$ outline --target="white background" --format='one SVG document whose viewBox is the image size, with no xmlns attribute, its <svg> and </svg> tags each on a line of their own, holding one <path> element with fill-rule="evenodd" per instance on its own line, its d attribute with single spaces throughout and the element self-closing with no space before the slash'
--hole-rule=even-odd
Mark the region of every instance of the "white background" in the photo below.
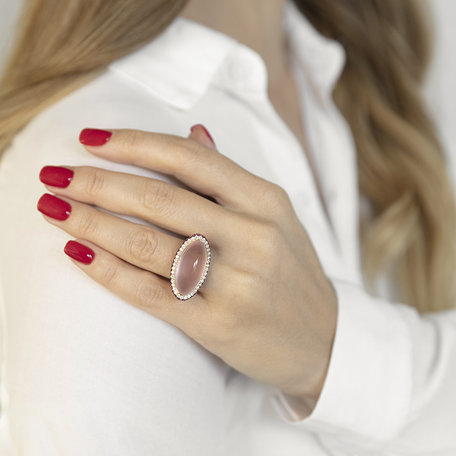
<svg viewBox="0 0 456 456">
<path fill-rule="evenodd" d="M 456 90 L 456 62 L 454 56 L 454 44 L 456 40 L 456 0 L 428 0 L 432 7 L 436 24 L 436 46 L 433 61 L 425 89 L 425 94 L 435 119 L 448 154 L 452 162 L 451 170 L 456 183 L 456 126 L 453 126 L 456 116 L 456 106 L 455 102 Z M 14 26 L 22 0 L 0 0 L 0 69 L 12 42 L 13 38 Z"/>
</svg>

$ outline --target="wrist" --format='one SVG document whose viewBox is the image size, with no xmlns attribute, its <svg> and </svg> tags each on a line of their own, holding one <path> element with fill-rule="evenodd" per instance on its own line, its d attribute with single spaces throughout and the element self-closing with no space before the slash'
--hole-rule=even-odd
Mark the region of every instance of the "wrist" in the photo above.
<svg viewBox="0 0 456 456">
<path fill-rule="evenodd" d="M 324 386 L 328 372 L 335 335 L 337 323 L 338 306 L 336 293 L 330 281 L 328 279 L 328 291 L 325 295 L 325 297 L 317 306 L 317 311 L 313 314 L 319 317 L 315 318 L 314 326 L 315 330 L 310 355 L 304 358 L 304 371 L 299 381 L 294 381 L 281 391 L 289 397 L 294 398 L 298 402 L 304 402 L 306 407 L 310 404 L 314 404 L 318 399 Z"/>
</svg>

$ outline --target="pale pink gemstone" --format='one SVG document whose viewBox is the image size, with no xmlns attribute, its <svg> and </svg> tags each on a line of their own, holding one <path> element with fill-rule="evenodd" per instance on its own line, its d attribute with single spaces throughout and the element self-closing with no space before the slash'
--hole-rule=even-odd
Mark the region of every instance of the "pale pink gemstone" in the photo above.
<svg viewBox="0 0 456 456">
<path fill-rule="evenodd" d="M 204 271 L 207 258 L 207 251 L 204 243 L 198 240 L 190 242 L 183 251 L 176 270 L 176 286 L 179 292 L 183 295 L 187 295 L 196 287 L 202 276 Z"/>
</svg>

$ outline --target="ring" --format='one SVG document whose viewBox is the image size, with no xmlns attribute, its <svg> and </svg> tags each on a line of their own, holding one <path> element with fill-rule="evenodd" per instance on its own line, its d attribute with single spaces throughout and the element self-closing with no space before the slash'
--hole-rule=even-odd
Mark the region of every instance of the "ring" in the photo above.
<svg viewBox="0 0 456 456">
<path fill-rule="evenodd" d="M 203 235 L 196 233 L 186 239 L 182 244 L 176 253 L 171 268 L 170 279 L 172 291 L 178 299 L 183 301 L 189 299 L 197 292 L 204 282 L 206 278 L 210 263 L 211 255 L 211 251 L 208 240 Z"/>
</svg>

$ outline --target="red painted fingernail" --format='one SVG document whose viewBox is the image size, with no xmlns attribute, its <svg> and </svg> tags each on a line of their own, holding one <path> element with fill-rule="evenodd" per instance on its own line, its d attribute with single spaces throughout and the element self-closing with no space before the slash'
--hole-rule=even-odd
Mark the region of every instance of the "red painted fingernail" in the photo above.
<svg viewBox="0 0 456 456">
<path fill-rule="evenodd" d="M 103 145 L 108 142 L 112 135 L 112 133 L 108 131 L 97 129 L 84 129 L 80 132 L 79 139 L 80 143 L 90 146 L 99 146 Z"/>
<path fill-rule="evenodd" d="M 90 248 L 76 241 L 69 240 L 64 248 L 64 252 L 69 256 L 74 259 L 85 264 L 90 264 L 93 260 L 95 255 L 94 251 Z"/>
<path fill-rule="evenodd" d="M 60 220 L 64 220 L 68 218 L 71 212 L 71 205 L 65 201 L 53 195 L 47 193 L 42 195 L 37 204 L 37 209 L 44 214 L 55 219 Z"/>
<path fill-rule="evenodd" d="M 67 168 L 55 166 L 46 166 L 41 169 L 39 176 L 40 181 L 45 184 L 57 187 L 63 188 L 67 187 L 70 183 L 74 175 L 73 170 Z"/>
<path fill-rule="evenodd" d="M 191 131 L 193 132 L 195 128 L 199 127 L 202 128 L 207 136 L 214 145 L 215 147 L 215 142 L 212 137 L 211 135 L 204 125 L 200 124 L 196 124 L 191 127 Z"/>
</svg>

